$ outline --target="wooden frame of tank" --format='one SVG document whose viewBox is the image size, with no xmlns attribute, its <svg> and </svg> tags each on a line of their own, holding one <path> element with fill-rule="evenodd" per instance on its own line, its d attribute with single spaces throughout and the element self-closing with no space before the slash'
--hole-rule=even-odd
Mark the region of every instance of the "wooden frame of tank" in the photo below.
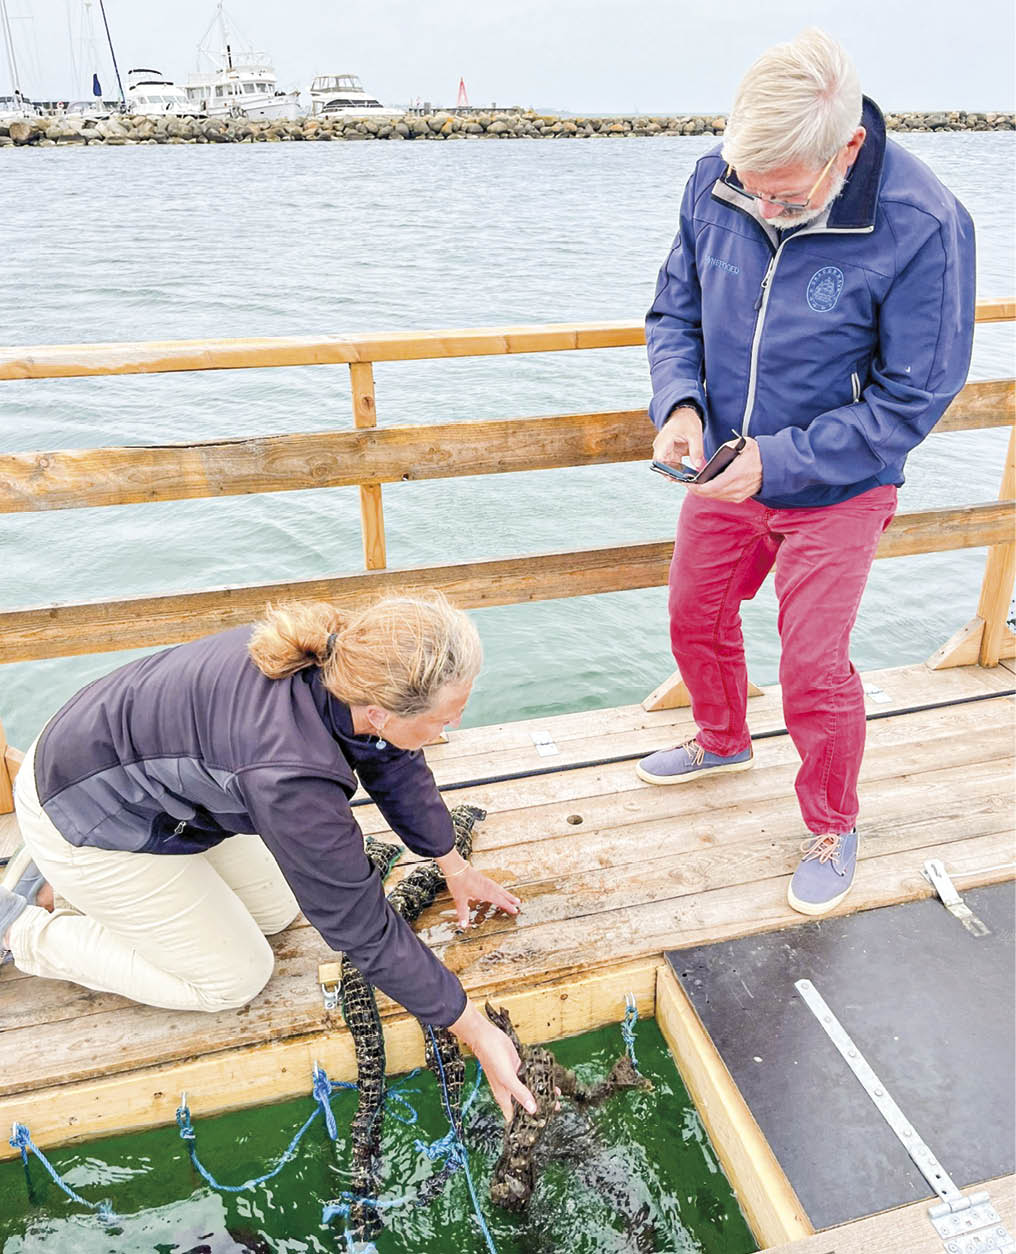
<svg viewBox="0 0 1016 1254">
<path fill-rule="evenodd" d="M 380 429 L 376 425 L 373 362 L 632 346 L 643 342 L 641 323 L 603 323 L 380 335 L 358 338 L 301 338 L 0 349 L 0 380 L 315 364 L 350 365 L 354 429 L 194 444 L 0 455 L 0 513 L 353 485 L 360 488 L 364 572 L 331 578 L 0 612 L 0 662 L 174 643 L 252 620 L 268 600 L 324 598 L 352 606 L 389 589 L 440 588 L 463 608 L 664 585 L 672 540 L 403 570 L 387 570 L 381 487 L 382 483 L 646 459 L 644 410 Z M 626 993 L 634 993 L 642 1017 L 656 1017 L 761 1247 L 812 1251 L 811 1224 L 693 1008 L 660 953 L 568 979 L 548 980 L 495 999 L 509 1008 L 524 1040 L 552 1041 L 621 1020 Z M 182 1090 L 198 1117 L 305 1094 L 315 1058 L 335 1080 L 354 1078 L 355 1064 L 348 1032 L 326 1030 L 62 1086 L 58 1105 L 52 1088 L 0 1100 L 0 1117 L 26 1122 L 42 1147 L 171 1123 Z M 989 550 L 977 615 L 927 661 L 931 668 L 979 664 L 988 668 L 1016 655 L 1016 636 L 1005 626 L 1016 560 L 1013 524 L 1016 489 L 1013 425 L 1016 380 L 969 383 L 936 427 L 937 432 L 1008 426 L 1011 431 L 998 501 L 899 514 L 879 546 L 878 558 L 986 545 Z M 939 1250 L 923 1202 L 821 1233 L 821 1254 L 878 1249 L 912 1254 L 922 1233 Z M 422 1063 L 422 1038 L 414 1018 L 390 1012 L 384 1021 L 390 1071 L 394 1074 Z M 0 816 L 12 811 L 12 783 L 23 755 L 7 744 L 0 726 Z M 645 701 L 648 709 L 686 702 L 676 674 Z M 1016 319 L 1016 301 L 980 302 L 978 323 Z M 1013 1176 L 994 1184 L 994 1199 L 1013 1226 Z M 993 867 L 959 887 L 1011 878 L 1010 869 Z M 908 897 L 927 895 L 928 887 L 915 884 Z M 14 1153 L 0 1142 L 0 1158 Z"/>
</svg>

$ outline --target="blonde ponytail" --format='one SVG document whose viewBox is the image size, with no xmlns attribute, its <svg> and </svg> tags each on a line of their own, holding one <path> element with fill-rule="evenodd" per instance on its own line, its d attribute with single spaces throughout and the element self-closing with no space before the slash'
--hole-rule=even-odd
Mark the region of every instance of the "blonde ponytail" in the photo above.
<svg viewBox="0 0 1016 1254">
<path fill-rule="evenodd" d="M 256 624 L 248 646 L 249 653 L 256 666 L 268 677 L 274 679 L 285 678 L 310 665 L 322 665 L 326 658 L 329 635 L 342 631 L 349 618 L 348 614 L 327 603 L 294 603 L 268 607 L 264 618 Z"/>
<path fill-rule="evenodd" d="M 388 597 L 356 613 L 348 613 L 326 603 L 273 606 L 255 627 L 249 646 L 250 656 L 259 669 L 270 678 L 284 678 L 311 664 L 321 667 L 324 686 L 347 705 L 376 705 L 393 714 L 409 717 L 431 709 L 445 684 L 473 681 L 482 665 L 482 648 L 476 628 L 468 617 L 436 592 L 422 596 Z"/>
</svg>

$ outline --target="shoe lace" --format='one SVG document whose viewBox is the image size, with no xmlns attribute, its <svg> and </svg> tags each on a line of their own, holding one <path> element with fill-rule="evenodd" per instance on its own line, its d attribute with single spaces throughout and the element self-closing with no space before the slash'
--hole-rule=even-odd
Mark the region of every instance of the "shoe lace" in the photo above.
<svg viewBox="0 0 1016 1254">
<path fill-rule="evenodd" d="M 696 737 L 692 737 L 676 747 L 679 749 L 683 749 L 687 754 L 692 764 L 696 766 L 701 766 L 704 760 L 705 750 L 703 746 L 697 741 Z"/>
<path fill-rule="evenodd" d="M 800 848 L 804 861 L 815 859 L 822 863 L 827 863 L 838 854 L 842 839 L 842 835 L 832 834 L 819 834 L 802 841 Z"/>
</svg>

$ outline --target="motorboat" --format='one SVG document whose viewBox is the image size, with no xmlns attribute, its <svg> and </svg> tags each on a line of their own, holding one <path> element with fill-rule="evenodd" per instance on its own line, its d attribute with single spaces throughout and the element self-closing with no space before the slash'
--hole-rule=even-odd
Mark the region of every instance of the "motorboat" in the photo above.
<svg viewBox="0 0 1016 1254">
<path fill-rule="evenodd" d="M 405 110 L 386 107 L 378 100 L 367 93 L 358 77 L 352 74 L 333 75 L 318 75 L 313 79 L 309 92 L 311 100 L 311 112 L 313 116 L 345 116 L 349 117 L 366 116 L 376 118 L 403 117 Z"/>
<path fill-rule="evenodd" d="M 174 115 L 192 115 L 200 111 L 189 97 L 187 91 L 167 78 L 159 70 L 142 68 L 128 70 L 128 84 L 125 95 L 128 107 L 133 114 L 151 116 Z"/>
<path fill-rule="evenodd" d="M 212 21 L 198 49 L 200 69 L 189 76 L 184 90 L 191 110 L 204 113 L 211 117 L 222 116 L 243 117 L 259 120 L 294 119 L 302 114 L 299 91 L 279 91 L 275 71 L 268 57 L 250 47 L 240 48 L 234 27 L 229 26 L 220 2 Z M 217 28 L 218 36 L 211 34 Z"/>
</svg>

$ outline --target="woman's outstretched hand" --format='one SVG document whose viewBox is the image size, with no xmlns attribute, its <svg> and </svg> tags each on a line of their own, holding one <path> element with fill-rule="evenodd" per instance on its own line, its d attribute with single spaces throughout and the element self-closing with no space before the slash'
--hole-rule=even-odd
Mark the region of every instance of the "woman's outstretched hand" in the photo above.
<svg viewBox="0 0 1016 1254">
<path fill-rule="evenodd" d="M 513 915 L 518 914 L 522 901 L 494 880 L 472 867 L 456 851 L 436 860 L 446 878 L 447 887 L 455 905 L 458 926 L 464 928 L 468 926 L 471 903 L 488 903 Z"/>
<path fill-rule="evenodd" d="M 519 1079 L 517 1073 L 521 1063 L 518 1053 L 509 1037 L 493 1024 L 471 1004 L 467 1003 L 466 1011 L 448 1028 L 456 1037 L 468 1046 L 483 1067 L 489 1086 L 506 1122 L 511 1120 L 513 1112 L 513 1098 L 531 1114 L 537 1113 L 537 1104 L 531 1093 Z"/>
</svg>

